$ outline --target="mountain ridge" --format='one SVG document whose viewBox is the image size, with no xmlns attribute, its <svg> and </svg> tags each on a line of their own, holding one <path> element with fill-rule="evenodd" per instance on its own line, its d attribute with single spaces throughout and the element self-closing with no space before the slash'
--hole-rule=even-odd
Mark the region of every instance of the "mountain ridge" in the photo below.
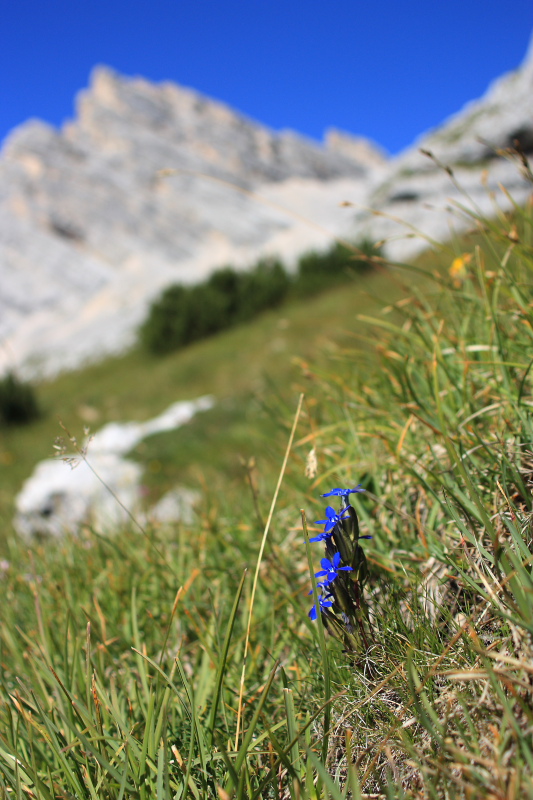
<svg viewBox="0 0 533 800">
<path fill-rule="evenodd" d="M 395 158 L 387 159 L 381 149 L 362 138 L 332 130 L 322 146 L 294 132 L 275 132 L 199 92 L 167 82 L 155 85 L 142 78 L 124 78 L 109 68 L 94 69 L 89 87 L 78 94 L 76 117 L 58 130 L 37 120 L 24 124 L 9 136 L 0 155 L 0 272 L 3 288 L 0 298 L 0 369 L 18 368 L 23 374 L 47 376 L 128 348 L 152 298 L 171 282 L 195 283 L 226 262 L 242 269 L 264 254 L 278 254 L 290 264 L 305 250 L 328 245 L 336 236 L 389 239 L 389 256 L 406 259 L 424 244 L 405 234 L 389 217 L 399 217 L 433 235 L 446 235 L 450 225 L 445 215 L 424 208 L 429 204 L 438 209 L 455 194 L 447 175 L 418 153 L 426 145 L 451 162 L 479 204 L 483 193 L 504 182 L 521 203 L 527 195 L 527 185 L 510 163 L 494 159 L 477 141 L 487 118 L 497 147 L 506 146 L 518 131 L 529 151 L 533 137 L 533 48 L 520 69 L 492 84 L 485 94 Z M 490 174 L 483 187 L 480 178 L 486 168 Z M 364 210 L 369 206 L 382 212 L 379 217 Z"/>
</svg>

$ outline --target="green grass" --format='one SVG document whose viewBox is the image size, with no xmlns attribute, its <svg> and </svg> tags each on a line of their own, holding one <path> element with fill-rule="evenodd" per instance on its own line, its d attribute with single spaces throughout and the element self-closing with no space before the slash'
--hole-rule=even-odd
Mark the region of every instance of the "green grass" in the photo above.
<svg viewBox="0 0 533 800">
<path fill-rule="evenodd" d="M 357 312 L 370 307 L 377 308 L 381 297 L 391 301 L 401 293 L 401 286 L 387 274 L 374 274 L 304 302 L 292 303 L 277 311 L 263 314 L 256 320 L 159 359 L 138 350 L 59 377 L 38 387 L 38 396 L 45 417 L 27 426 L 0 431 L 0 513 L 6 521 L 11 514 L 13 497 L 39 460 L 51 456 L 56 437 L 64 434 L 58 419 L 81 441 L 85 424 L 96 430 L 108 421 L 145 420 L 157 415 L 173 402 L 212 393 L 216 400 L 216 408 L 198 417 L 190 426 L 139 445 L 135 456 L 153 467 L 147 471 L 148 482 L 161 492 L 167 485 L 181 480 L 197 483 L 199 470 L 211 478 L 220 469 L 239 474 L 239 456 L 271 455 L 270 442 L 279 430 L 279 423 L 264 410 L 262 398 L 278 391 L 283 397 L 283 403 L 292 402 L 298 391 L 293 385 L 299 374 L 293 363 L 295 357 L 314 358 L 332 341 L 341 342 L 361 326 L 356 319 Z M 160 462 L 159 479 L 154 481 L 155 462 Z"/>
<path fill-rule="evenodd" d="M 79 403 L 92 403 L 105 418 L 147 418 L 171 401 L 212 391 L 220 401 L 215 410 L 174 434 L 149 440 L 137 457 L 160 464 L 153 491 L 165 474 L 205 486 L 195 525 L 120 532 L 107 539 L 86 527 L 79 537 L 25 547 L 9 536 L 0 581 L 0 789 L 6 797 L 79 799 L 178 798 L 343 800 L 347 798 L 533 798 L 532 632 L 533 394 L 531 361 L 533 290 L 532 207 L 484 224 L 485 232 L 426 258 L 431 272 L 401 299 L 387 276 L 372 276 L 365 285 L 390 303 L 387 309 L 361 301 L 355 286 L 285 310 L 290 325 L 282 327 L 274 314 L 150 366 L 138 352 L 41 387 L 47 402 L 63 402 L 76 427 Z M 310 521 L 325 515 L 318 495 L 335 486 L 352 486 L 361 479 L 368 491 L 353 500 L 364 532 L 375 538 L 364 545 L 371 573 L 366 588 L 373 644 L 347 653 L 308 618 L 310 581 L 300 508 Z M 302 388 L 305 396 L 268 535 L 263 531 Z M 261 456 L 251 480 L 258 492 L 256 506 L 237 453 Z M 445 269 L 468 246 L 473 258 L 455 284 Z M 304 477 L 305 460 L 313 446 L 319 466 L 315 477 Z M 10 441 L 20 443 L 43 428 L 34 426 Z M 323 548 L 313 543 L 310 562 L 318 566 Z M 272 341 L 284 336 L 285 350 Z"/>
</svg>

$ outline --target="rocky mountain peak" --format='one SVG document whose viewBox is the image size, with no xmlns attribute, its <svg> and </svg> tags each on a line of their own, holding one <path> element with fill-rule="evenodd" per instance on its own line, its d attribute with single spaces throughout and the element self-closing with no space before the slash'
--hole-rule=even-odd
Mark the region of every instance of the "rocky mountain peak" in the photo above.
<svg viewBox="0 0 533 800">
<path fill-rule="evenodd" d="M 490 84 L 483 96 L 466 104 L 463 108 L 435 129 L 423 135 L 409 148 L 391 161 L 384 179 L 370 191 L 367 206 L 380 212 L 379 218 L 363 211 L 357 215 L 354 224 L 371 238 L 389 241 L 389 254 L 398 259 L 408 258 L 416 251 L 428 246 L 431 239 L 446 240 L 473 224 L 459 207 L 474 209 L 490 217 L 495 213 L 495 200 L 503 210 L 511 207 L 510 195 L 516 203 L 525 203 L 533 189 L 520 167 L 519 159 L 513 159 L 508 151 L 517 143 L 526 155 L 533 155 L 533 36 L 525 59 L 518 69 L 502 76 Z M 443 167 L 452 171 L 453 179 Z M 405 220 L 404 226 L 397 220 Z"/>
<path fill-rule="evenodd" d="M 323 180 L 350 175 L 361 177 L 365 172 L 365 161 L 346 152 L 326 150 L 311 140 L 290 131 L 276 133 L 238 113 L 225 104 L 208 98 L 193 90 L 168 82 L 154 84 L 142 78 L 124 78 L 107 67 L 97 67 L 92 73 L 89 88 L 80 93 L 77 100 L 77 119 L 64 131 L 69 141 L 91 150 L 96 149 L 110 157 L 131 156 L 142 146 L 149 153 L 154 149 L 171 148 L 182 166 L 184 158 L 189 169 L 209 169 L 210 174 L 243 181 L 248 185 L 258 181 L 278 181 L 293 177 L 318 178 Z"/>
<path fill-rule="evenodd" d="M 46 374 L 128 346 L 151 298 L 170 282 L 193 282 L 227 262 L 245 267 L 267 251 L 291 257 L 307 247 L 326 244 L 340 229 L 335 219 L 330 235 L 319 230 L 318 224 L 328 226 L 339 190 L 333 185 L 348 180 L 359 194 L 377 172 L 370 147 L 351 153 L 346 147 L 326 148 L 293 132 L 277 133 L 218 102 L 170 82 L 154 84 L 142 78 L 126 78 L 106 67 L 95 68 L 88 87 L 78 95 L 76 117 L 60 130 L 36 120 L 21 126 L 10 135 L 0 156 L 0 271 L 3 287 L 0 303 L 0 369 L 22 364 L 28 372 L 38 370 Z M 299 196 L 306 213 L 315 214 L 317 226 L 310 233 L 303 222 L 294 218 Z M 171 169 L 176 172 L 163 177 L 160 172 Z"/>
<path fill-rule="evenodd" d="M 378 168 L 383 167 L 387 164 L 389 157 L 385 150 L 368 138 L 358 136 L 333 128 L 329 128 L 325 134 L 325 146 L 328 151 L 336 153 L 360 163 L 373 166 Z"/>
<path fill-rule="evenodd" d="M 521 69 L 496 81 L 485 94 L 392 160 L 369 141 L 333 129 L 326 134 L 325 147 L 292 131 L 274 132 L 219 102 L 169 82 L 155 84 L 140 77 L 126 78 L 105 66 L 94 69 L 88 87 L 78 95 L 76 117 L 60 130 L 34 119 L 8 136 L 0 160 L 0 370 L 17 367 L 25 374 L 51 374 L 129 347 L 151 299 L 170 283 L 197 281 L 226 263 L 243 269 L 265 254 L 278 254 L 289 263 L 304 250 L 328 245 L 336 236 L 388 240 L 389 256 L 407 259 L 431 237 L 450 237 L 450 220 L 441 209 L 464 197 L 442 169 L 418 151 L 422 146 L 452 168 L 458 181 L 480 209 L 493 213 L 491 193 L 502 182 L 518 202 L 524 201 L 530 189 L 513 164 L 494 155 L 518 138 L 527 152 L 533 150 L 533 44 Z M 379 216 L 352 210 L 360 205 L 381 211 Z M 423 232 L 421 238 L 412 238 L 415 227 Z M 407 221 L 404 231 L 397 223 L 398 217 Z"/>
</svg>

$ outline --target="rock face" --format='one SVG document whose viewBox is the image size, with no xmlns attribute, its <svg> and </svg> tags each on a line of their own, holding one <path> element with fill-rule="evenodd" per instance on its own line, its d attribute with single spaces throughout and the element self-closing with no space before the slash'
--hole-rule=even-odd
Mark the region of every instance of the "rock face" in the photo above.
<svg viewBox="0 0 533 800">
<path fill-rule="evenodd" d="M 0 160 L 0 371 L 17 366 L 26 375 L 48 375 L 129 347 L 150 302 L 169 282 L 194 282 L 228 262 L 242 269 L 264 254 L 279 254 L 289 262 L 303 251 L 327 245 L 336 235 L 386 240 L 389 256 L 396 259 L 408 258 L 433 238 L 448 239 L 451 229 L 462 230 L 468 223 L 441 210 L 458 201 L 493 214 L 490 192 L 502 182 L 518 202 L 523 202 L 531 188 L 514 164 L 494 154 L 519 139 L 525 152 L 533 151 L 533 46 L 522 68 L 494 83 L 482 99 L 474 102 L 392 161 L 370 142 L 338 131 L 328 132 L 324 148 L 292 132 L 276 133 L 193 91 L 168 83 L 155 86 L 144 80 L 123 78 L 106 68 L 95 69 L 89 88 L 78 97 L 76 119 L 59 131 L 37 120 L 21 126 L 6 142 Z M 469 195 L 467 200 L 447 173 L 418 151 L 420 147 L 431 150 L 440 161 L 452 167 L 458 182 Z M 377 209 L 379 216 L 369 214 L 364 208 Z M 390 217 L 402 218 L 407 225 L 400 225 Z"/>
<path fill-rule="evenodd" d="M 103 67 L 94 71 L 89 89 L 79 94 L 76 119 L 59 131 L 37 120 L 23 125 L 7 139 L 0 161 L 0 340 L 8 345 L 0 350 L 0 365 L 9 366 L 11 357 L 28 369 L 48 373 L 77 365 L 81 360 L 122 349 L 129 344 L 151 298 L 172 281 L 195 282 L 215 268 L 231 261 L 242 267 L 269 250 L 290 254 L 314 243 L 323 245 L 333 234 L 311 232 L 310 239 L 305 225 L 274 205 L 284 200 L 280 187 L 288 183 L 289 196 L 297 184 L 300 195 L 319 203 L 319 218 L 335 200 L 344 185 L 357 192 L 379 169 L 383 158 L 368 145 L 360 158 L 347 153 L 347 147 L 324 148 L 291 132 L 276 134 L 218 103 L 170 83 L 156 86 L 142 79 L 126 79 Z M 258 200 L 246 193 L 267 186 L 267 198 Z M 334 197 L 327 192 L 317 200 L 321 187 L 338 185 Z M 178 170 L 174 175 L 160 175 L 167 168 Z M 348 218 L 337 221 L 333 236 Z"/>
<path fill-rule="evenodd" d="M 437 129 L 423 136 L 410 148 L 392 161 L 386 178 L 368 194 L 367 206 L 382 213 L 380 217 L 360 212 L 353 223 L 359 229 L 364 229 L 371 238 L 389 240 L 388 254 L 395 259 L 408 258 L 433 240 L 442 241 L 470 226 L 471 221 L 457 210 L 457 203 L 488 216 L 494 216 L 494 194 L 501 208 L 511 208 L 511 202 L 499 188 L 503 185 L 517 203 L 525 203 L 533 188 L 520 169 L 518 161 L 503 157 L 498 152 L 513 147 L 517 140 L 526 156 L 533 156 L 533 38 L 521 69 L 496 80 L 481 99 L 471 102 Z M 439 164 L 452 168 L 453 178 Z M 423 234 L 412 239 L 413 229 Z M 434 160 L 419 151 L 432 152 Z M 405 225 L 397 224 L 396 219 L 405 220 Z"/>
<path fill-rule="evenodd" d="M 197 413 L 212 408 L 213 398 L 205 396 L 194 401 L 175 403 L 159 416 L 144 423 L 109 423 L 91 439 L 87 446 L 87 459 L 78 458 L 70 465 L 61 459 L 47 459 L 37 464 L 32 475 L 24 484 L 16 499 L 16 512 L 14 526 L 17 533 L 27 539 L 37 536 L 59 537 L 68 532 L 75 533 L 83 523 L 93 525 L 100 532 L 112 531 L 129 522 L 129 512 L 141 519 L 140 511 L 142 470 L 139 464 L 125 457 L 141 440 L 153 434 L 173 429 L 185 424 Z M 175 491 L 155 507 L 152 516 L 153 521 L 174 521 L 180 518 L 190 519 L 192 505 L 196 496 L 188 490 Z"/>
</svg>

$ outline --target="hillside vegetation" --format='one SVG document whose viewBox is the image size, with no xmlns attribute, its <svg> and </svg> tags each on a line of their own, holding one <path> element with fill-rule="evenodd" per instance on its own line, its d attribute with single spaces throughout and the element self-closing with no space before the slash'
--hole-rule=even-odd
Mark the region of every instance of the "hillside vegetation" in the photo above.
<svg viewBox="0 0 533 800">
<path fill-rule="evenodd" d="M 29 552 L 9 536 L 1 568 L 0 785 L 8 798 L 257 798 L 506 798 L 533 797 L 532 597 L 533 593 L 532 472 L 533 204 L 492 221 L 471 218 L 476 235 L 433 253 L 411 270 L 392 267 L 363 279 L 376 300 L 362 300 L 361 284 L 337 289 L 153 362 L 140 352 L 41 387 L 45 405 L 69 396 L 67 415 L 109 399 L 101 420 L 120 409 L 122 418 L 145 417 L 153 402 L 213 392 L 220 405 L 168 440 L 148 442 L 143 457 L 180 481 L 194 474 L 204 489 L 194 526 L 142 530 L 126 529 L 107 539 L 87 527 L 77 539 L 36 543 Z M 38 421 L 15 441 L 22 454 L 44 423 Z M 354 489 L 361 482 L 364 492 L 318 498 L 336 488 Z"/>
<path fill-rule="evenodd" d="M 354 245 L 335 243 L 324 251 L 313 251 L 306 253 L 299 258 L 295 272 L 290 272 L 279 259 L 263 259 L 245 270 L 238 271 L 228 265 L 213 272 L 204 282 L 191 286 L 176 284 L 169 286 L 152 304 L 146 319 L 140 329 L 140 342 L 151 352 L 158 354 L 168 353 L 194 342 L 253 319 L 263 311 L 281 306 L 284 302 L 314 295 L 351 280 L 356 276 L 371 269 L 373 264 L 381 261 L 379 250 L 366 240 Z"/>
<path fill-rule="evenodd" d="M 278 393 L 282 399 L 283 415 L 300 390 L 300 370 L 294 366 L 294 358 L 320 358 L 323 350 L 338 347 L 366 327 L 357 321 L 357 313 L 401 296 L 405 277 L 381 266 L 360 276 L 351 272 L 348 259 L 342 285 L 303 300 L 294 298 L 283 305 L 210 338 L 156 358 L 142 346 L 121 357 L 110 358 L 84 369 L 68 373 L 35 387 L 42 415 L 29 426 L 0 428 L 0 468 L 4 467 L 0 489 L 0 514 L 9 526 L 13 497 L 38 460 L 52 456 L 55 437 L 64 436 L 59 420 L 81 441 L 85 425 L 95 431 L 108 421 L 144 420 L 155 416 L 173 402 L 210 394 L 216 398 L 216 406 L 186 427 L 161 437 L 153 437 L 139 446 L 133 454 L 147 465 L 146 481 L 156 497 L 177 482 L 197 484 L 200 470 L 212 479 L 222 472 L 242 479 L 241 457 L 268 455 L 276 463 L 281 443 L 272 451 L 273 437 L 283 429 L 283 419 L 272 417 L 269 407 Z"/>
</svg>

